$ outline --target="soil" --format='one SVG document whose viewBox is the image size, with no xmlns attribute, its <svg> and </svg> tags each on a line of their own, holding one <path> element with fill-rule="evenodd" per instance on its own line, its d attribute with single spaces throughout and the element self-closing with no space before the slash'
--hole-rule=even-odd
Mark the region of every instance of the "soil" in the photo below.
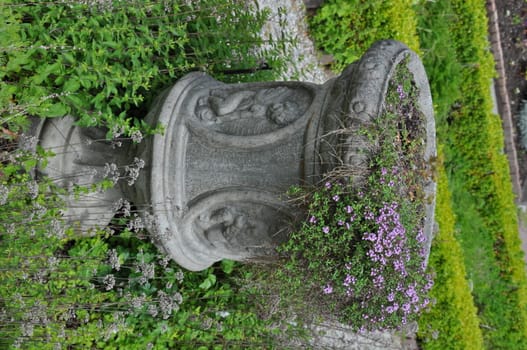
<svg viewBox="0 0 527 350">
<path fill-rule="evenodd" d="M 506 82 L 506 86 L 512 118 L 512 123 L 514 143 L 516 150 L 520 179 L 520 183 L 523 184 L 527 178 L 527 151 L 520 147 L 517 127 L 518 117 L 523 100 L 527 100 L 527 3 L 523 0 L 494 0 L 498 19 L 501 49 L 503 53 L 503 62 L 505 70 Z M 527 199 L 525 195 L 518 197 L 520 203 Z M 497 99 L 503 101 L 505 97 L 498 94 Z"/>
</svg>

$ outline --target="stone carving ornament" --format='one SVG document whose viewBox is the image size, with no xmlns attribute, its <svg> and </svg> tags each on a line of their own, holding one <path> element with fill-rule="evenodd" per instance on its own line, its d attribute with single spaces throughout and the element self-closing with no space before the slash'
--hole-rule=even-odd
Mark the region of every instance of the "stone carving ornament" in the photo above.
<svg viewBox="0 0 527 350">
<path fill-rule="evenodd" d="M 209 95 L 198 99 L 195 112 L 197 118 L 204 124 L 219 132 L 231 135 L 247 136 L 268 133 L 290 124 L 304 114 L 311 99 L 306 91 L 279 86 L 257 90 L 249 90 L 215 89 L 210 91 Z"/>
<path fill-rule="evenodd" d="M 92 167 L 104 167 L 109 156 L 124 165 L 135 157 L 145 160 L 145 167 L 134 186 L 119 186 L 109 191 L 97 194 L 90 203 L 72 199 L 68 215 L 75 217 L 80 230 L 86 230 L 94 221 L 104 226 L 114 213 L 109 205 L 115 198 L 126 197 L 141 211 L 147 225 L 146 229 L 157 238 L 157 245 L 188 270 L 201 270 L 224 258 L 240 260 L 272 254 L 275 246 L 287 238 L 291 223 L 304 218 L 282 198 L 290 186 L 300 184 L 317 184 L 326 172 L 342 164 L 355 168 L 365 168 L 368 154 L 376 146 L 359 131 L 381 115 L 388 84 L 396 67 L 408 57 L 408 67 L 419 90 L 418 105 L 425 116 L 426 140 L 425 161 L 435 156 L 435 131 L 431 98 L 427 79 L 420 59 L 402 43 L 386 40 L 374 44 L 360 60 L 352 64 L 339 76 L 321 85 L 296 82 L 283 82 L 224 84 L 203 73 L 190 73 L 160 95 L 146 119 L 148 123 L 165 125 L 165 133 L 148 138 L 138 145 L 130 145 L 124 150 L 114 150 L 104 141 L 91 146 L 79 138 L 91 138 L 90 133 L 75 127 L 70 119 L 41 121 L 34 126 L 34 132 L 46 147 L 60 149 L 73 156 L 55 158 L 49 163 L 53 171 L 65 173 L 80 182 L 90 180 L 86 171 Z M 429 250 L 434 225 L 435 185 L 431 177 L 425 190 L 427 195 L 425 231 Z M 364 173 L 358 172 L 350 181 L 359 184 Z M 71 135 L 85 146 L 73 146 Z M 106 213 L 102 216 L 96 205 Z"/>
</svg>

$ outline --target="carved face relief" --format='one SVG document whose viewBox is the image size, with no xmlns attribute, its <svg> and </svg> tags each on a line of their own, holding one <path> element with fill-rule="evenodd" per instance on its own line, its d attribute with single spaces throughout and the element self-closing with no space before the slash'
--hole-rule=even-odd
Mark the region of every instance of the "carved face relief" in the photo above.
<svg viewBox="0 0 527 350">
<path fill-rule="evenodd" d="M 283 86 L 249 90 L 238 90 L 217 88 L 210 91 L 209 95 L 199 98 L 195 110 L 195 115 L 202 123 L 218 132 L 230 135 L 245 136 L 264 134 L 281 128 L 290 124 L 302 116 L 310 105 L 311 98 L 307 89 L 298 88 L 294 89 Z"/>
<path fill-rule="evenodd" d="M 265 206 L 252 207 L 248 204 L 243 205 L 221 207 L 200 215 L 194 222 L 194 232 L 204 239 L 219 253 L 225 253 L 229 256 L 235 255 L 248 256 L 263 254 L 270 251 L 278 242 L 278 237 L 273 237 L 280 231 L 283 221 L 277 219 L 276 213 L 272 208 Z"/>
</svg>

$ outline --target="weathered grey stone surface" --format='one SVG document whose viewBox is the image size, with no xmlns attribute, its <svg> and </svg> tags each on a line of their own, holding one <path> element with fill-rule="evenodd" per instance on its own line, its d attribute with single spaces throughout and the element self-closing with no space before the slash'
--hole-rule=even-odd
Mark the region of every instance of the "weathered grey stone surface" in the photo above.
<svg viewBox="0 0 527 350">
<path fill-rule="evenodd" d="M 281 82 L 224 84 L 203 73 L 190 73 L 160 95 L 146 119 L 151 125 L 162 124 L 166 132 L 146 139 L 141 144 L 113 151 L 103 142 L 88 142 L 98 131 L 84 131 L 72 126 L 70 119 L 46 121 L 36 133 L 45 147 L 59 149 L 70 156 L 54 159 L 52 168 L 78 182 L 91 181 L 84 173 L 92 167 L 103 167 L 112 157 L 118 164 L 128 164 L 133 157 L 144 159 L 146 166 L 134 186 L 119 186 L 104 193 L 96 194 L 91 203 L 72 200 L 68 202 L 72 216 L 78 215 L 81 229 L 94 220 L 104 226 L 114 214 L 108 204 L 121 197 L 129 199 L 141 210 L 148 229 L 160 247 L 182 266 L 190 270 L 201 270 L 224 258 L 241 260 L 273 254 L 275 246 L 287 238 L 290 225 L 301 215 L 282 198 L 291 185 L 318 183 L 328 171 L 338 166 L 367 171 L 367 155 L 376 146 L 359 131 L 381 115 L 389 80 L 398 64 L 409 55 L 409 66 L 420 92 L 419 105 L 427 120 L 426 159 L 435 156 L 435 132 L 431 98 L 426 75 L 418 57 L 400 42 L 388 40 L 376 43 L 359 61 L 351 65 L 339 76 L 321 85 L 296 82 Z M 435 184 L 430 178 L 426 190 L 430 200 L 427 205 L 426 234 L 430 245 L 433 229 Z M 361 184 L 365 171 L 358 171 L 350 179 L 352 184 Z"/>
<path fill-rule="evenodd" d="M 105 131 L 97 128 L 80 128 L 74 125 L 74 119 L 69 116 L 64 118 L 42 119 L 34 118 L 28 134 L 37 136 L 40 146 L 49 151 L 53 152 L 54 156 L 49 157 L 45 168 L 37 168 L 35 177 L 45 176 L 51 179 L 62 188 L 67 189 L 70 195 L 63 196 L 66 207 L 64 216 L 72 226 L 83 232 L 88 232 L 94 227 L 98 226 L 105 227 L 115 215 L 114 203 L 123 197 L 122 184 L 117 182 L 119 168 L 129 164 L 133 158 L 127 151 L 127 145 L 118 149 L 110 141 L 106 141 Z M 107 190 L 74 195 L 74 187 L 91 185 L 115 176 L 116 186 Z"/>
<path fill-rule="evenodd" d="M 148 119 L 152 123 L 161 123 L 167 126 L 166 135 L 156 136 L 138 151 L 152 161 L 150 174 L 145 176 L 142 187 L 147 191 L 138 194 L 136 201 L 148 203 L 150 197 L 153 204 L 152 212 L 158 221 L 155 230 L 163 233 L 162 245 L 176 260 L 189 269 L 201 269 L 224 257 L 239 260 L 271 253 L 274 246 L 287 237 L 287 223 L 295 218 L 293 211 L 279 198 L 292 185 L 303 183 L 313 184 L 319 181 L 325 173 L 341 163 L 358 169 L 365 167 L 369 151 L 375 146 L 358 131 L 380 115 L 389 80 L 395 68 L 409 54 L 409 64 L 421 93 L 419 101 L 422 110 L 427 117 L 427 159 L 435 154 L 435 132 L 429 88 L 423 68 L 417 56 L 400 43 L 393 41 L 383 41 L 373 46 L 360 61 L 347 68 L 342 75 L 322 85 L 293 82 L 258 83 L 229 85 L 221 83 L 202 73 L 191 73 L 182 79 L 162 97 Z M 431 233 L 433 225 L 433 203 L 428 206 L 427 232 Z M 432 198 L 435 188 L 431 181 L 427 189 Z M 358 174 L 352 181 L 361 183 Z"/>
</svg>

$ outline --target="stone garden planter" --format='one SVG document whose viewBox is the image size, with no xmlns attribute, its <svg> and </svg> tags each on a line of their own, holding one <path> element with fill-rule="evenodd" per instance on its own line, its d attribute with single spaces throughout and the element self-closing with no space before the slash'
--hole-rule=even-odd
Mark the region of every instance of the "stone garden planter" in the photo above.
<svg viewBox="0 0 527 350">
<path fill-rule="evenodd" d="M 101 177 L 106 163 L 128 164 L 135 156 L 145 161 L 145 166 L 133 187 L 122 184 L 108 191 L 92 195 L 88 201 L 69 199 L 68 217 L 75 217 L 81 231 L 93 224 L 106 225 L 114 214 L 112 203 L 123 197 L 134 203 L 140 210 L 147 229 L 156 239 L 157 244 L 182 266 L 190 270 L 201 270 L 224 258 L 239 260 L 272 255 L 276 245 L 286 239 L 292 223 L 304 219 L 283 197 L 289 187 L 298 184 L 317 184 L 325 173 L 337 165 L 344 164 L 353 168 L 364 168 L 371 144 L 358 130 L 380 115 L 389 80 L 396 66 L 409 55 L 408 64 L 420 92 L 418 103 L 426 118 L 426 160 L 435 156 L 435 132 L 432 104 L 427 78 L 419 58 L 403 44 L 392 40 L 379 42 L 372 46 L 359 61 L 351 65 L 339 76 L 321 85 L 296 82 L 280 82 L 224 84 L 203 73 L 189 73 L 160 96 L 147 117 L 148 123 L 165 125 L 165 134 L 152 136 L 139 144 L 113 150 L 108 142 L 92 142 L 103 137 L 97 129 L 82 130 L 74 126 L 70 119 L 41 121 L 34 129 L 44 147 L 59 149 L 64 156 L 55 157 L 46 172 L 53 177 L 55 172 L 71 175 L 70 180 L 78 183 L 94 181 Z M 431 240 L 434 223 L 435 184 L 430 177 L 425 190 L 428 197 L 426 227 L 428 250 Z M 352 183 L 361 183 L 359 172 L 351 179 Z M 106 175 L 112 170 L 106 165 Z"/>
</svg>

